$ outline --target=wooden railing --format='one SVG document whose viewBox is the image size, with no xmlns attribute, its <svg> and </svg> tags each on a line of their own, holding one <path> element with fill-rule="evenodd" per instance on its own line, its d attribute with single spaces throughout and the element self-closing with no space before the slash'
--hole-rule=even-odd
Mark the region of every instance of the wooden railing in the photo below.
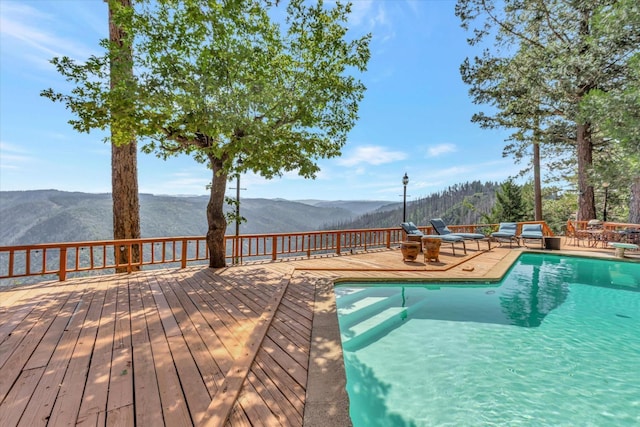
<svg viewBox="0 0 640 427">
<path fill-rule="evenodd" d="M 617 231 L 636 230 L 640 231 L 640 224 L 629 223 L 609 222 L 601 222 L 600 227 L 605 230 Z M 585 230 L 589 229 L 589 221 L 574 221 L 570 220 L 569 222 L 573 224 L 577 230 Z"/>
<path fill-rule="evenodd" d="M 0 279 L 12 279 L 31 276 L 55 275 L 61 281 L 66 280 L 68 274 L 95 274 L 101 270 L 124 269 L 130 272 L 139 267 L 150 266 L 160 266 L 185 268 L 189 264 L 205 263 L 208 259 L 208 250 L 205 237 L 164 237 L 162 238 L 54 243 L 0 247 Z M 400 227 L 389 228 L 319 231 L 289 233 L 225 236 L 225 257 L 231 264 L 238 264 L 246 261 L 269 260 L 274 261 L 278 259 L 303 256 L 309 257 L 324 254 L 339 254 L 378 248 L 388 248 L 403 241 L 406 237 Z M 483 232 L 487 234 L 497 229 L 497 224 L 448 226 L 454 232 Z M 128 255 L 138 251 L 140 255 L 139 262 L 129 258 L 125 264 L 115 256 L 116 251 L 127 251 Z M 542 222 L 545 235 L 554 235 L 546 223 Z M 434 234 L 430 226 L 422 226 L 421 230 L 426 234 Z"/>
<path fill-rule="evenodd" d="M 572 240 L 574 245 L 579 245 L 581 241 L 585 242 L 587 246 L 595 247 L 599 244 L 603 247 L 609 247 L 612 242 L 625 243 L 640 244 L 640 224 L 611 222 L 591 221 L 580 221 L 568 220 L 566 226 L 566 236 Z"/>
</svg>

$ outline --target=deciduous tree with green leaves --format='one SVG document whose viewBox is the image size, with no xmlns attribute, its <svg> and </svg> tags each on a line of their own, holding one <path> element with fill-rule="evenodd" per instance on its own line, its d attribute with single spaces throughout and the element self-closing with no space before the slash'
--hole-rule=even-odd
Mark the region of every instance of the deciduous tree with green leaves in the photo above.
<svg viewBox="0 0 640 427">
<path fill-rule="evenodd" d="M 227 181 L 237 173 L 251 170 L 267 178 L 278 176 L 287 170 L 312 179 L 318 171 L 317 159 L 339 156 L 349 131 L 354 125 L 365 88 L 355 75 L 365 71 L 369 56 L 369 35 L 353 37 L 346 33 L 350 4 L 290 0 L 286 5 L 268 0 L 139 0 L 130 15 L 122 13 L 120 22 L 133 37 L 135 74 L 128 93 L 112 93 L 104 83 L 105 58 L 92 57 L 83 65 L 66 58 L 58 62 L 59 71 L 78 86 L 68 95 L 49 93 L 51 98 L 64 102 L 78 117 L 76 128 L 83 130 L 106 127 L 114 108 L 127 111 L 129 120 L 122 125 L 145 138 L 144 151 L 164 158 L 186 153 L 213 170 L 207 211 L 208 229 L 207 238 L 211 267 L 225 266 L 224 235 L 227 223 L 223 211 Z"/>
<path fill-rule="evenodd" d="M 533 144 L 544 142 L 555 144 L 564 143 L 574 151 L 577 167 L 579 202 L 579 219 L 596 218 L 593 183 L 591 177 L 593 163 L 594 131 L 592 118 L 581 115 L 580 102 L 596 89 L 606 92 L 626 87 L 632 77 L 626 64 L 630 55 L 637 51 L 640 40 L 640 29 L 631 12 L 637 8 L 637 2 L 606 0 L 582 1 L 547 0 L 458 0 L 455 13 L 461 18 L 463 27 L 470 28 L 477 23 L 469 41 L 471 45 L 480 45 L 488 39 L 491 47 L 486 49 L 480 57 L 465 61 L 462 67 L 463 78 L 471 87 L 471 94 L 475 102 L 489 104 L 495 107 L 496 112 L 476 114 L 472 120 L 486 126 L 497 126 L 515 129 L 508 151 L 522 157 L 523 150 Z M 612 143 L 612 140 L 598 139 L 599 144 Z M 621 29 L 613 32 L 610 27 L 618 25 Z"/>
</svg>

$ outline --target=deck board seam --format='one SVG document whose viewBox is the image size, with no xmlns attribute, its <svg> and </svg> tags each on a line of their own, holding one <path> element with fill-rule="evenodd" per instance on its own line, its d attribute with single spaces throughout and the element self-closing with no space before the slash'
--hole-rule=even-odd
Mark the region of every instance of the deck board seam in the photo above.
<svg viewBox="0 0 640 427">
<path fill-rule="evenodd" d="M 227 374 L 220 389 L 213 398 L 205 413 L 196 425 L 203 427 L 220 427 L 224 426 L 240 394 L 256 356 L 261 347 L 268 330 L 287 289 L 293 273 L 293 269 L 280 280 L 279 288 L 265 309 L 250 337 L 241 356 L 235 360 L 231 369 Z"/>
</svg>

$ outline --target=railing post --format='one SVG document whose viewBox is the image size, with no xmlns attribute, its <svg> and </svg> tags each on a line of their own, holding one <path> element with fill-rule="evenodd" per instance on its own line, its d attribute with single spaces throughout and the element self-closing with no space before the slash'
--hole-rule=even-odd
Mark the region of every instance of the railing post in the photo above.
<svg viewBox="0 0 640 427">
<path fill-rule="evenodd" d="M 337 232 L 335 233 L 337 240 L 336 247 L 336 251 L 337 255 L 340 255 L 341 253 L 341 232 Z"/>
<path fill-rule="evenodd" d="M 278 237 L 274 236 L 272 238 L 272 259 L 274 262 L 277 258 L 277 238 Z"/>
<path fill-rule="evenodd" d="M 59 280 L 61 281 L 65 281 L 66 279 L 67 261 L 67 249 L 66 247 L 62 247 L 61 249 L 60 247 L 59 272 Z"/>
<path fill-rule="evenodd" d="M 310 258 L 311 256 L 311 236 L 309 233 L 307 236 L 307 257 Z"/>
<path fill-rule="evenodd" d="M 187 258 L 188 240 L 186 239 L 182 239 L 181 258 L 181 267 L 182 269 L 186 268 L 187 264 Z"/>
</svg>

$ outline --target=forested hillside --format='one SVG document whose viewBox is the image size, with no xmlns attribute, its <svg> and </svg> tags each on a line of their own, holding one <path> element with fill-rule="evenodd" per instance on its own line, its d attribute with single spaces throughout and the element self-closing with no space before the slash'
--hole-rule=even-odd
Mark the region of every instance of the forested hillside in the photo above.
<svg viewBox="0 0 640 427">
<path fill-rule="evenodd" d="M 442 218 L 449 224 L 473 224 L 482 223 L 482 215 L 490 212 L 496 200 L 496 191 L 500 188 L 499 184 L 490 182 L 484 183 L 474 181 L 466 183 L 453 185 L 444 190 L 416 200 L 407 202 L 407 221 L 411 221 L 418 225 L 429 225 L 429 219 L 438 217 Z M 397 208 L 390 210 L 383 210 L 367 213 L 351 221 L 338 221 L 326 225 L 324 229 L 346 229 L 379 228 L 399 226 L 402 221 L 403 208 L 401 204 Z"/>
<path fill-rule="evenodd" d="M 50 190 L 0 192 L 0 246 L 12 245 L 112 239 L 112 200 L 110 194 L 96 194 Z M 310 201 L 300 202 L 277 199 L 248 199 L 241 199 L 241 215 L 248 220 L 240 225 L 240 233 L 245 234 L 274 233 L 317 230 L 327 223 L 336 220 L 348 221 L 363 212 L 376 209 L 389 203 L 385 201 Z M 170 236 L 205 236 L 207 228 L 206 215 L 207 196 L 176 197 L 140 194 L 141 233 L 143 238 Z M 230 223 L 226 233 L 235 234 L 235 223 Z"/>
<path fill-rule="evenodd" d="M 112 239 L 112 220 L 111 195 L 69 192 L 52 190 L 0 192 L 0 246 L 27 244 L 74 241 L 107 240 Z M 241 199 L 241 215 L 248 220 L 241 224 L 240 233 L 245 234 L 275 233 L 329 229 L 399 227 L 402 218 L 402 203 L 392 203 L 384 201 L 322 201 L 306 200 L 301 202 L 278 199 Z M 407 219 L 419 225 L 427 225 L 430 218 L 441 217 L 450 224 L 468 224 L 481 222 L 481 215 L 490 211 L 495 201 L 496 184 L 475 182 L 458 184 L 423 198 L 407 202 Z M 206 205 L 209 197 L 203 196 L 178 197 L 141 194 L 140 199 L 142 237 L 182 236 L 203 236 L 206 232 Z M 235 224 L 230 222 L 227 233 L 235 234 Z"/>
</svg>

